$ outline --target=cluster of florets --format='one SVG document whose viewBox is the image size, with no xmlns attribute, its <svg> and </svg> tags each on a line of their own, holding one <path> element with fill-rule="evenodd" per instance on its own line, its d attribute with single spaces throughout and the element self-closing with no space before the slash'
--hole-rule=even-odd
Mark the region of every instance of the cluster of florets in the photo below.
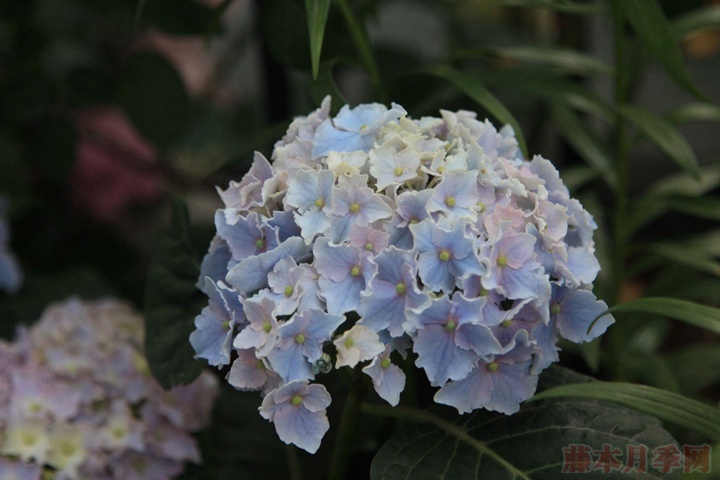
<svg viewBox="0 0 720 480">
<path fill-rule="evenodd" d="M 379 396 L 395 406 L 406 381 L 397 359 L 411 352 L 433 386 L 439 387 L 434 401 L 455 407 L 461 414 L 480 408 L 511 414 L 534 393 L 540 372 L 558 359 L 557 335 L 582 343 L 602 334 L 613 321 L 608 315 L 589 328 L 596 316 L 607 309 L 589 290 L 599 270 L 592 238 L 595 222 L 576 199 L 572 199 L 551 162 L 539 156 L 524 161 L 510 126 L 497 131 L 489 121 L 477 121 L 475 113 L 441 111 L 441 118 L 409 119 L 403 107 L 372 104 L 343 108 L 330 119 L 328 98 L 319 109 L 307 117 L 296 119 L 274 149 L 271 164 L 259 152 L 245 177 L 219 193 L 226 207 L 215 212 L 217 234 L 203 263 L 199 287 L 210 297 L 208 306 L 197 318 L 190 340 L 199 357 L 218 367 L 232 363 L 227 379 L 235 388 L 263 392 L 261 415 L 274 423 L 280 439 L 314 453 L 328 427 L 325 410 L 332 400 L 323 385 L 310 382 L 333 366 L 355 368 L 360 362 Z"/>
<path fill-rule="evenodd" d="M 0 289 L 12 294 L 19 289 L 22 282 L 22 274 L 17 261 L 15 257 L 9 248 L 10 236 L 10 230 L 6 218 L 7 205 L 4 199 L 0 196 Z"/>
<path fill-rule="evenodd" d="M 150 375 L 142 349 L 144 332 L 142 318 L 128 306 L 111 299 L 87 304 L 75 299 L 48 308 L 39 321 L 29 330 L 21 329 L 14 344 L 0 343 L 0 478 L 26 480 L 52 479 L 59 480 L 169 480 L 184 471 L 185 462 L 200 462 L 198 446 L 190 433 L 206 426 L 218 389 L 218 379 L 210 372 L 201 375 L 194 383 L 165 392 Z"/>
</svg>

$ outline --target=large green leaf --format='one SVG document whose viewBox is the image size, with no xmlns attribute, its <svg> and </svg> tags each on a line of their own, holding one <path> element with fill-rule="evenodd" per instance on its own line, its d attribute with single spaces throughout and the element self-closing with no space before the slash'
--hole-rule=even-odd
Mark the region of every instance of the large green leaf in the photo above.
<svg viewBox="0 0 720 480">
<path fill-rule="evenodd" d="M 658 255 L 675 263 L 683 265 L 709 273 L 720 277 L 720 262 L 714 259 L 712 254 L 691 248 L 691 244 L 680 241 L 678 242 L 662 242 L 650 243 L 643 246 L 643 250 Z"/>
<path fill-rule="evenodd" d="M 330 0 L 305 0 L 306 13 L 308 23 L 312 68 L 313 78 L 317 79 L 325 28 L 330 6 Z"/>
<path fill-rule="evenodd" d="M 672 298 L 656 297 L 650 298 L 642 298 L 616 305 L 608 310 L 604 315 L 608 313 L 639 313 L 652 314 L 667 317 L 702 328 L 715 332 L 720 334 L 720 309 Z"/>
<path fill-rule="evenodd" d="M 367 413 L 390 415 L 406 420 L 380 450 L 373 461 L 371 475 L 372 480 L 425 479 L 557 480 L 568 475 L 562 473 L 564 450 L 575 444 L 587 445 L 593 450 L 600 451 L 605 443 L 625 452 L 628 445 L 644 444 L 650 449 L 657 446 L 674 444 L 673 438 L 663 429 L 657 420 L 620 406 L 591 399 L 545 401 L 524 406 L 512 417 L 480 410 L 465 416 L 452 415 L 448 418 L 446 409 L 440 407 L 427 411 L 398 407 L 393 408 L 376 406 L 364 407 Z M 541 383 L 553 385 L 587 381 L 588 378 L 560 368 L 552 368 L 541 375 Z M 643 474 L 606 474 L 598 471 L 582 474 L 583 479 L 668 479 L 674 476 L 651 471 Z M 569 474 L 567 478 L 577 478 Z"/>
<path fill-rule="evenodd" d="M 616 3 L 623 10 L 624 16 L 633 28 L 641 42 L 660 63 L 674 80 L 687 91 L 701 99 L 706 99 L 705 95 L 697 88 L 684 64 L 680 47 L 677 39 L 669 23 L 658 2 L 654 0 L 632 1 L 621 0 Z"/>
<path fill-rule="evenodd" d="M 643 134 L 667 154 L 668 154 L 673 161 L 684 170 L 699 178 L 700 174 L 698 161 L 690 145 L 685 139 L 675 128 L 675 127 L 663 118 L 639 107 L 622 107 L 620 111 L 622 115 L 636 125 Z"/>
<path fill-rule="evenodd" d="M 679 36 L 684 36 L 699 31 L 709 29 L 720 29 L 720 6 L 716 5 L 712 5 L 706 7 L 695 9 L 681 16 L 673 21 L 672 26 L 673 32 Z"/>
<path fill-rule="evenodd" d="M 677 172 L 658 181 L 648 190 L 648 195 L 677 195 L 700 196 L 720 186 L 720 164 L 704 166 L 700 168 L 700 178 L 698 179 L 686 172 Z"/>
<path fill-rule="evenodd" d="M 463 92 L 484 108 L 499 121 L 511 125 L 515 132 L 516 137 L 523 153 L 527 156 L 527 147 L 523 133 L 519 123 L 506 107 L 477 79 L 465 73 L 444 65 L 439 65 L 422 69 L 421 72 L 441 78 L 446 80 L 452 84 Z"/>
<path fill-rule="evenodd" d="M 624 383 L 602 382 L 591 382 L 587 383 L 559 386 L 536 395 L 532 400 L 537 400 L 561 397 L 575 397 L 590 398 L 614 402 L 653 416 L 660 419 L 695 431 L 715 441 L 720 440 L 720 411 L 716 408 L 677 394 L 646 386 Z"/>
<path fill-rule="evenodd" d="M 205 301 L 195 286 L 199 273 L 200 259 L 191 242 L 187 207 L 181 201 L 174 201 L 172 205 L 172 215 L 169 227 L 157 241 L 156 251 L 148 273 L 144 305 L 146 333 L 145 350 L 150 368 L 155 378 L 166 388 L 191 382 L 199 375 L 205 363 L 194 359 L 194 351 L 189 342 L 189 337 L 194 328 L 194 319 L 201 309 Z"/>
</svg>

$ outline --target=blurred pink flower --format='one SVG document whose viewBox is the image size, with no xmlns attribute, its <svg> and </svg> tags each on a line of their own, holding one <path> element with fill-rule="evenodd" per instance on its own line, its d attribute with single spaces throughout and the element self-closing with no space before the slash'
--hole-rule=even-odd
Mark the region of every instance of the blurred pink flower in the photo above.
<svg viewBox="0 0 720 480">
<path fill-rule="evenodd" d="M 77 161 L 70 180 L 74 202 L 98 220 L 110 222 L 125 214 L 130 207 L 141 206 L 155 200 L 162 192 L 164 181 L 157 167 L 158 157 L 154 147 L 142 138 L 134 128 L 125 114 L 119 108 L 112 106 L 88 107 L 77 113 L 75 119 L 75 124 L 78 134 L 76 149 Z"/>
</svg>

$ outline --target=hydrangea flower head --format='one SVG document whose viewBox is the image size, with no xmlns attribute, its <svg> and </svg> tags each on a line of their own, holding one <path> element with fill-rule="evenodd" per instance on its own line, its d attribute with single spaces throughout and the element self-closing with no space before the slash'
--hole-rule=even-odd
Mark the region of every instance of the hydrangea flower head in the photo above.
<svg viewBox="0 0 720 480">
<path fill-rule="evenodd" d="M 206 427 L 218 390 L 218 381 L 212 373 L 205 371 L 194 383 L 165 392 L 150 375 L 142 350 L 144 330 L 141 317 L 125 304 L 110 299 L 87 303 L 72 299 L 48 308 L 38 322 L 29 330 L 21 330 L 19 338 L 14 344 L 0 343 L 0 460 L 0 478 L 36 479 L 49 478 L 72 480 L 153 479 L 168 480 L 181 474 L 187 462 L 200 463 L 200 451 L 191 433 Z M 213 337 L 212 342 L 203 342 L 203 352 L 214 345 L 219 353 L 225 351 L 225 340 L 217 341 Z M 212 357 L 221 363 L 224 357 L 218 353 Z M 217 301 L 223 292 L 214 289 Z M 226 303 L 222 308 L 225 313 L 231 309 Z M 201 318 L 209 318 L 206 311 Z"/>
<path fill-rule="evenodd" d="M 240 390 L 259 390 L 264 397 L 259 413 L 274 424 L 281 440 L 314 453 L 329 427 L 325 410 L 332 400 L 321 381 L 332 368 L 354 368 L 365 373 L 380 398 L 396 406 L 407 379 L 396 358 L 409 356 L 438 390 L 434 400 L 464 413 L 481 408 L 512 415 L 534 393 L 540 372 L 558 359 L 557 337 L 587 343 L 604 332 L 614 320 L 606 315 L 588 331 L 593 319 L 608 308 L 592 294 L 592 283 L 599 270 L 591 234 L 597 226 L 579 202 L 571 197 L 553 164 L 542 157 L 523 158 L 511 127 L 497 128 L 487 120 L 479 121 L 474 113 L 441 111 L 441 118 L 411 119 L 402 107 L 373 104 L 345 107 L 333 118 L 328 97 L 317 111 L 293 121 L 286 135 L 276 143 L 270 162 L 257 153 L 251 171 L 220 194 L 225 206 L 216 213 L 217 234 L 202 265 L 200 288 L 209 296 L 209 309 L 200 314 L 191 340 L 198 356 L 219 367 L 231 365 L 228 382 Z"/>
</svg>

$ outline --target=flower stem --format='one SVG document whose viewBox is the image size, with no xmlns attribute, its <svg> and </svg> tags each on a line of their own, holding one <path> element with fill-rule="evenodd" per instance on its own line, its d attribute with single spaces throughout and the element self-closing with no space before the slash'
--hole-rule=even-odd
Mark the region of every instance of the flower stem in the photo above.
<svg viewBox="0 0 720 480">
<path fill-rule="evenodd" d="M 303 480 L 302 471 L 300 465 L 296 447 L 292 445 L 286 445 L 286 454 L 290 476 L 290 480 Z"/>
<path fill-rule="evenodd" d="M 614 34 L 614 52 L 615 74 L 614 94 L 615 120 L 613 132 L 613 141 L 615 149 L 617 186 L 616 191 L 616 203 L 613 221 L 614 242 L 613 265 L 613 292 L 612 298 L 614 305 L 619 302 L 622 286 L 624 281 L 627 250 L 626 226 L 628 207 L 628 173 L 629 167 L 627 134 L 625 121 L 621 111 L 626 102 L 627 87 L 628 83 L 626 78 L 627 70 L 625 63 L 625 24 L 620 2 L 625 0 L 612 0 L 612 15 Z"/>
<path fill-rule="evenodd" d="M 371 49 L 367 33 L 364 26 L 357 18 L 348 4 L 346 0 L 335 0 L 340 9 L 350 32 L 354 43 L 363 64 L 369 75 L 371 83 L 376 93 L 381 96 L 380 100 L 385 101 L 385 96 L 378 66 Z"/>
<path fill-rule="evenodd" d="M 360 412 L 362 396 L 360 390 L 360 383 L 358 378 L 354 375 L 351 385 L 350 390 L 346 399 L 334 448 L 329 470 L 328 480 L 344 480 L 346 477 L 346 473 L 353 446 L 357 429 Z"/>
</svg>

